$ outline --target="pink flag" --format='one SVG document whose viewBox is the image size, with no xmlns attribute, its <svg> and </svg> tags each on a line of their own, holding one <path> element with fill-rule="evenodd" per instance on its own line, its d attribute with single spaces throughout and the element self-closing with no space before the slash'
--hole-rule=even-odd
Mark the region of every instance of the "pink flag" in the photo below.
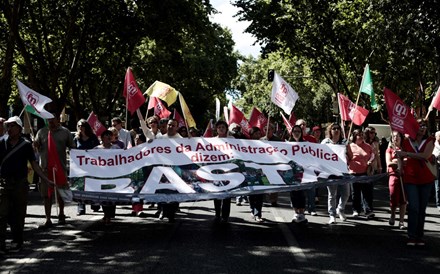
<svg viewBox="0 0 440 274">
<path fill-rule="evenodd" d="M 250 126 L 247 120 L 244 115 L 238 108 L 233 105 L 232 105 L 229 122 L 229 125 L 233 123 L 235 123 L 241 126 L 242 132 L 248 139 L 250 136 L 249 134 Z"/>
<path fill-rule="evenodd" d="M 369 112 L 368 110 L 359 106 L 357 106 L 347 97 L 339 93 L 338 94 L 338 101 L 340 110 L 341 118 L 344 121 L 353 121 L 354 124 L 359 125 L 359 126 L 363 124 Z"/>
<path fill-rule="evenodd" d="M 281 115 L 283 119 L 283 121 L 286 127 L 289 134 L 291 134 L 293 126 L 292 125 L 288 119 L 283 115 L 284 114 L 280 112 Z"/>
<path fill-rule="evenodd" d="M 432 101 L 430 106 L 438 110 L 440 110 L 440 85 Z"/>
<path fill-rule="evenodd" d="M 210 138 L 210 137 L 214 137 L 212 123 L 212 118 L 208 123 L 208 124 L 205 131 L 203 135 L 203 137 Z"/>
<path fill-rule="evenodd" d="M 145 99 L 141 91 L 138 86 L 131 70 L 131 68 L 128 68 L 125 77 L 123 96 L 126 97 L 127 103 L 127 109 L 133 114 L 141 105 L 145 103 Z"/>
<path fill-rule="evenodd" d="M 174 109 L 173 119 L 177 121 L 178 123 L 178 128 L 182 127 L 186 127 L 186 125 L 185 121 L 182 117 L 177 111 L 178 110 Z"/>
<path fill-rule="evenodd" d="M 260 128 L 262 135 L 265 135 L 266 125 L 267 127 L 268 120 L 264 115 L 264 114 L 260 112 L 257 108 L 254 107 L 251 113 L 249 121 L 249 125 L 252 127 L 255 127 L 253 126 Z"/>
<path fill-rule="evenodd" d="M 148 109 L 154 108 L 154 114 L 161 118 L 169 118 L 169 117 L 171 114 L 171 112 L 165 107 L 160 99 L 156 97 L 150 97 L 149 103 L 148 105 Z"/>
<path fill-rule="evenodd" d="M 90 125 L 97 136 L 100 136 L 106 129 L 106 128 L 99 120 L 96 114 L 92 111 L 89 116 L 87 120 L 87 121 Z"/>
<path fill-rule="evenodd" d="M 384 87 L 384 95 L 390 123 L 391 129 L 399 132 L 403 134 L 408 134 L 411 138 L 415 139 L 419 129 L 419 125 L 413 115 L 411 115 L 410 108 L 395 94 L 390 90 Z"/>
</svg>

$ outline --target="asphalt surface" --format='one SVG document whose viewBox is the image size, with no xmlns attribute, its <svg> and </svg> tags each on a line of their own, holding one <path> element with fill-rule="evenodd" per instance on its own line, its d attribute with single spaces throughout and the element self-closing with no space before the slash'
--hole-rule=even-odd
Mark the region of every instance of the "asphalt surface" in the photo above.
<svg viewBox="0 0 440 274">
<path fill-rule="evenodd" d="M 102 212 L 93 213 L 87 205 L 87 215 L 76 216 L 76 203 L 66 206 L 67 225 L 57 225 L 47 230 L 37 230 L 38 225 L 44 223 L 44 210 L 38 192 L 30 191 L 28 214 L 26 220 L 24 249 L 20 252 L 8 254 L 0 258 L 0 269 L 2 273 L 278 273 L 440 273 L 440 213 L 431 198 L 425 229 L 426 247 L 406 247 L 406 231 L 388 225 L 388 188 L 384 183 L 376 185 L 374 195 L 376 216 L 373 220 L 349 218 L 346 222 L 337 221 L 335 225 L 328 225 L 326 189 L 319 189 L 320 202 L 317 206 L 318 217 L 307 215 L 309 222 L 306 226 L 291 223 L 293 213 L 287 192 L 280 194 L 278 207 L 272 207 L 266 202 L 263 211 L 264 223 L 257 223 L 251 219 L 248 203 L 241 206 L 232 205 L 230 222 L 226 224 L 217 224 L 213 222 L 214 210 L 212 201 L 181 204 L 176 222 L 171 224 L 154 218 L 155 209 L 144 209 L 145 217 L 131 217 L 131 206 L 118 206 L 116 218 L 111 225 L 106 226 L 101 222 Z M 54 225 L 56 223 L 55 206 L 52 211 Z M 350 201 L 346 213 L 351 213 Z"/>
</svg>

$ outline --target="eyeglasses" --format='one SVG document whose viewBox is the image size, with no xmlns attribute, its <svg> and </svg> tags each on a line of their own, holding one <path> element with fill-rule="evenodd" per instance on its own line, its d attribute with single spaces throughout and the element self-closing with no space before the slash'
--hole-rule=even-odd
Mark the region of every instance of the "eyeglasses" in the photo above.
<svg viewBox="0 0 440 274">
<path fill-rule="evenodd" d="M 293 133 L 301 133 L 301 131 L 299 130 L 294 130 Z"/>
<path fill-rule="evenodd" d="M 424 129 L 428 127 L 427 126 L 422 124 L 421 123 L 420 128 Z"/>
<path fill-rule="evenodd" d="M 335 127 L 330 130 L 341 130 L 341 128 L 339 127 Z"/>
</svg>

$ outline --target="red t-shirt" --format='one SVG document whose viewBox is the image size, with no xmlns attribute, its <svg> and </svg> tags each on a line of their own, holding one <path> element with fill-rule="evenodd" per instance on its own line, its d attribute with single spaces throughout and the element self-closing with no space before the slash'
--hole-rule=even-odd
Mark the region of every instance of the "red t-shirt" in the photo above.
<svg viewBox="0 0 440 274">
<path fill-rule="evenodd" d="M 357 143 L 352 143 L 350 144 L 351 154 L 351 159 L 348 159 L 348 165 L 350 173 L 361 174 L 366 173 L 367 171 L 368 165 L 368 161 L 372 161 L 374 158 L 373 154 L 374 156 L 373 148 L 368 144 L 364 142 L 363 142 L 359 145 L 355 144 Z"/>
<path fill-rule="evenodd" d="M 406 163 L 404 161 L 404 170 L 403 179 L 404 183 L 419 184 L 425 184 L 432 183 L 435 179 L 423 160 L 415 159 L 408 156 Z M 426 148 L 427 144 L 434 141 L 433 137 L 429 136 L 428 138 L 423 141 L 420 147 L 413 146 L 408 138 L 405 138 L 402 142 L 402 150 L 404 151 L 417 153 L 418 152 L 423 152 Z"/>
</svg>

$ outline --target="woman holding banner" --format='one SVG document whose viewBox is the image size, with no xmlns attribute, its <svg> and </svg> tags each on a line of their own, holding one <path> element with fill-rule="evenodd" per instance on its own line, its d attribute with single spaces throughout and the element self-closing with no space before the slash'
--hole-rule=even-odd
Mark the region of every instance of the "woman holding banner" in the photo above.
<svg viewBox="0 0 440 274">
<path fill-rule="evenodd" d="M 343 184 L 341 185 L 331 185 L 327 186 L 328 194 L 328 211 L 330 219 L 329 220 L 329 224 L 336 224 L 336 213 L 342 221 L 346 221 L 345 209 L 350 193 L 350 184 Z M 342 135 L 341 125 L 334 123 L 327 127 L 327 137 L 320 143 L 323 144 L 342 145 L 346 145 L 346 139 Z M 338 193 L 340 197 L 337 205 L 337 201 Z"/>
<path fill-rule="evenodd" d="M 347 147 L 347 151 L 349 172 L 355 176 L 366 176 L 368 168 L 371 166 L 374 159 L 374 155 L 373 148 L 368 144 L 364 140 L 363 134 L 361 130 L 357 129 L 354 130 L 350 139 L 350 143 Z M 364 211 L 367 218 L 371 217 L 372 213 L 369 208 L 372 208 L 372 191 L 369 183 L 357 182 L 353 182 L 353 189 L 352 197 L 353 201 L 353 217 L 357 218 L 362 209 L 362 199 L 364 199 L 365 204 Z"/>
<path fill-rule="evenodd" d="M 399 228 L 404 230 L 404 221 L 406 210 L 406 200 L 402 184 L 401 177 L 401 170 L 402 162 L 399 163 L 399 159 L 396 152 L 401 150 L 401 145 L 403 138 L 403 134 L 393 130 L 391 137 L 391 142 L 390 147 L 386 151 L 386 161 L 389 178 L 390 204 L 391 213 L 389 221 L 389 225 L 393 226 L 395 223 L 395 213 L 398 206 L 399 206 Z"/>
<path fill-rule="evenodd" d="M 77 131 L 75 134 L 74 141 L 76 145 L 77 149 L 87 150 L 92 149 L 99 145 L 99 141 L 93 130 L 90 125 L 85 119 L 81 119 L 77 124 Z M 77 208 L 77 215 L 86 215 L 86 208 L 84 203 L 78 203 Z M 99 211 L 99 206 L 97 207 L 92 205 L 92 209 L 95 211 Z"/>
<path fill-rule="evenodd" d="M 291 204 L 294 210 L 294 216 L 292 220 L 292 222 L 299 223 L 307 223 L 308 221 L 305 217 L 305 208 L 306 204 L 305 191 L 303 190 L 296 190 L 290 192 Z M 290 142 L 304 142 L 303 135 L 303 130 L 300 125 L 294 125 L 291 132 L 292 135 L 289 139 Z"/>
<path fill-rule="evenodd" d="M 252 194 L 254 195 L 249 195 L 249 202 L 252 216 L 256 222 L 265 222 L 262 218 L 262 210 L 263 204 L 264 194 Z M 261 137 L 261 130 L 257 127 L 252 127 L 249 132 L 250 138 L 250 139 L 255 140 L 259 140 Z"/>
<path fill-rule="evenodd" d="M 403 178 L 405 191 L 408 201 L 408 246 L 423 246 L 426 244 L 423 240 L 426 211 L 431 191 L 435 178 L 428 167 L 427 162 L 433 160 L 434 138 L 428 134 L 427 125 L 424 119 L 418 119 L 419 129 L 415 139 L 405 138 L 402 144 L 402 151 L 397 151 L 397 155 L 403 158 L 404 163 L 403 172 Z"/>
</svg>

